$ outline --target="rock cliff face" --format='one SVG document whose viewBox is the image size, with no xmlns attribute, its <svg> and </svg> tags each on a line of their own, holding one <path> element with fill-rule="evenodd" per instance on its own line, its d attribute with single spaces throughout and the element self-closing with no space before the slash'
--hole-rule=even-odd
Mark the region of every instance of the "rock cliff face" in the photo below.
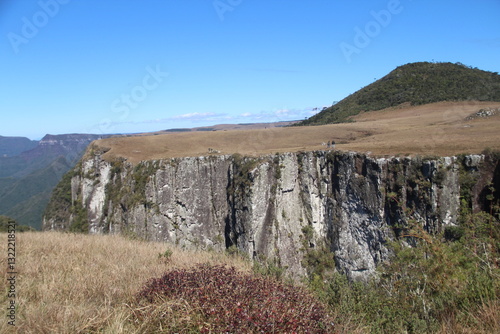
<svg viewBox="0 0 500 334">
<path fill-rule="evenodd" d="M 90 150 L 61 188 L 71 192 L 71 201 L 63 201 L 54 196 L 44 219 L 44 229 L 69 229 L 77 223 L 91 233 L 130 233 L 146 239 L 169 242 L 188 248 L 223 250 L 234 247 L 254 258 L 275 260 L 296 276 L 308 275 L 304 261 L 310 254 L 333 253 L 337 270 L 344 272 L 352 279 L 364 279 L 373 273 L 377 264 L 389 257 L 389 251 L 386 244 L 409 219 L 417 220 L 429 231 L 439 231 L 447 225 L 455 225 L 460 207 L 460 173 L 477 173 L 484 156 L 451 157 L 427 159 L 417 158 L 374 158 L 350 152 L 321 151 L 301 153 L 286 153 L 254 158 L 235 155 L 181 158 L 142 162 L 134 166 L 123 160 L 108 162 L 101 158 L 102 153 Z"/>
</svg>

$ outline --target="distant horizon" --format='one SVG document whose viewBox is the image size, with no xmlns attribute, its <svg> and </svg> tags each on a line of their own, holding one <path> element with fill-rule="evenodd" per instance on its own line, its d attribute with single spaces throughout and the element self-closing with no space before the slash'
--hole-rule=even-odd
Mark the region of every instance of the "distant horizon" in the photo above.
<svg viewBox="0 0 500 334">
<path fill-rule="evenodd" d="M 193 129 L 207 127 L 211 127 L 223 125 L 239 125 L 258 124 L 275 123 L 298 122 L 302 121 L 302 119 L 292 119 L 288 120 L 282 120 L 272 121 L 258 120 L 254 122 L 226 122 L 197 124 L 191 124 L 194 126 L 164 128 L 160 129 L 153 129 L 149 131 L 120 132 L 104 133 L 78 132 L 48 133 L 46 133 L 37 137 L 31 137 L 27 135 L 6 135 L 0 134 L 0 137 L 11 137 L 27 138 L 33 141 L 40 141 L 45 137 L 49 135 L 59 136 L 62 135 L 69 135 L 73 134 L 78 135 L 100 135 L 104 136 L 135 135 L 146 133 L 164 132 L 186 129 Z M 341 101 L 333 101 L 331 105 L 319 107 L 309 108 L 311 114 L 306 118 L 313 116 L 318 113 L 324 108 L 334 105 Z M 462 65 L 466 67 L 499 74 L 497 72 L 489 71 L 467 64 L 458 62 L 454 64 Z M 436 61 L 423 61 L 421 62 L 434 63 L 453 63 L 446 61 Z M 402 64 L 395 67 L 393 70 L 396 68 L 407 64 Z M 373 83 L 373 82 L 360 88 L 361 89 Z M 351 92 L 346 97 L 354 93 L 356 92 Z M 384 76 L 390 73 L 389 71 Z"/>
<path fill-rule="evenodd" d="M 314 109 L 331 105 L 387 74 L 398 66 L 421 61 L 461 63 L 487 71 L 500 72 L 497 53 L 500 48 L 500 2 L 493 0 L 457 4 L 449 0 L 434 2 L 427 0 L 361 0 L 356 2 L 280 3 L 265 1 L 208 1 L 195 4 L 154 0 L 148 2 L 44 0 L 4 0 L 0 6 L 0 55 L 0 70 L 7 80 L 1 81 L 3 119 L 0 123 L 0 134 L 38 139 L 49 133 L 83 133 L 94 134 L 151 132 L 172 128 L 190 128 L 225 123 L 247 123 L 301 120 L 314 115 Z"/>
<path fill-rule="evenodd" d="M 69 133 L 47 133 L 40 137 L 32 138 L 28 136 L 18 135 L 8 136 L 0 134 L 0 137 L 9 138 L 26 138 L 32 141 L 41 141 L 44 137 L 49 136 L 79 135 L 88 135 L 103 136 L 136 135 L 146 133 L 165 132 L 167 133 L 171 131 L 175 133 L 175 130 L 189 130 L 206 127 L 212 127 L 224 125 L 241 125 L 268 124 L 285 123 L 294 122 L 298 122 L 302 120 L 290 120 L 288 121 L 264 122 L 236 123 L 227 123 L 209 124 L 200 126 L 190 127 L 177 127 L 173 128 L 161 129 L 151 131 L 141 132 L 119 133 L 108 133 L 104 134 L 92 133 L 77 133 L 73 132 Z"/>
</svg>

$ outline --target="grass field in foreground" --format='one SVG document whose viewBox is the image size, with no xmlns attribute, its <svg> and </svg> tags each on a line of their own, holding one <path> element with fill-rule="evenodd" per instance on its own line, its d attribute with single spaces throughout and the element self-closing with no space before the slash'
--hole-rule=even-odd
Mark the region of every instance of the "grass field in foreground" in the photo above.
<svg viewBox="0 0 500 334">
<path fill-rule="evenodd" d="M 135 296 L 144 284 L 152 278 L 160 277 L 164 272 L 172 268 L 187 268 L 199 263 L 227 264 L 243 271 L 249 271 L 251 266 L 239 258 L 226 256 L 222 254 L 183 251 L 162 243 L 147 242 L 109 235 L 87 235 L 51 232 L 25 232 L 16 234 L 16 268 L 18 273 L 16 283 L 17 316 L 15 329 L 7 323 L 6 311 L 8 300 L 6 292 L 7 286 L 6 278 L 0 281 L 0 289 L 2 293 L 0 300 L 1 308 L 0 333 L 18 332 L 23 333 L 87 333 L 91 332 L 116 333 L 142 333 L 142 324 L 133 325 L 132 320 Z M 2 268 L 7 268 L 7 235 L 3 232 L 0 236 L 2 245 L 1 249 L 0 264 Z M 169 262 L 158 254 L 163 254 L 168 248 L 173 252 Z"/>
<path fill-rule="evenodd" d="M 151 278 L 157 278 L 174 269 L 193 269 L 198 263 L 232 266 L 238 271 L 253 276 L 252 263 L 237 256 L 210 252 L 193 252 L 185 251 L 163 243 L 140 241 L 118 236 L 102 235 L 88 235 L 53 232 L 25 232 L 16 234 L 16 269 L 18 273 L 16 283 L 16 327 L 8 326 L 6 317 L 8 298 L 5 292 L 8 288 L 6 278 L 0 281 L 1 296 L 0 333 L 114 333 L 160 333 L 159 318 L 170 315 L 163 323 L 180 323 L 190 328 L 196 328 L 198 311 L 185 300 L 168 301 L 144 306 L 137 303 L 137 294 Z M 445 321 L 438 333 L 490 333 L 492 328 L 500 329 L 500 323 L 495 324 L 500 318 L 500 302 L 495 302 L 481 306 L 466 318 L 471 320 L 466 325 L 452 318 Z M 336 333 L 367 333 L 370 324 L 359 320 L 353 321 L 350 314 L 338 315 L 335 310 L 330 310 L 333 316 Z M 7 253 L 7 234 L 0 233 L 2 255 Z M 0 266 L 7 268 L 6 256 L 0 256 Z M 195 330 L 180 331 L 180 333 L 199 333 Z M 160 256 L 168 250 L 172 251 L 170 256 Z"/>
</svg>

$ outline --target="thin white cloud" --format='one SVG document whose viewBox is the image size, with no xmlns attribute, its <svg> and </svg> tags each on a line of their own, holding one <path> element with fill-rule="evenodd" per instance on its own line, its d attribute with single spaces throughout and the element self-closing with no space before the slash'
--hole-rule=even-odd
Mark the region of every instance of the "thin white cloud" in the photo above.
<svg viewBox="0 0 500 334">
<path fill-rule="evenodd" d="M 110 119 L 104 119 L 93 127 L 100 133 L 108 133 L 117 132 L 116 128 L 121 128 L 124 126 L 147 124 L 184 124 L 181 126 L 189 126 L 190 123 L 201 123 L 205 125 L 225 124 L 238 123 L 242 122 L 247 123 L 258 123 L 288 121 L 301 120 L 309 117 L 319 112 L 322 108 L 280 108 L 282 109 L 271 110 L 254 113 L 246 112 L 233 116 L 224 113 L 204 112 L 196 112 L 174 115 L 169 117 L 138 121 L 114 121 Z"/>
<path fill-rule="evenodd" d="M 170 120 L 202 120 L 208 118 L 214 118 L 212 117 L 222 116 L 222 114 L 210 113 L 212 112 L 202 113 L 195 112 L 193 113 L 189 113 L 173 116 L 167 119 Z"/>
<path fill-rule="evenodd" d="M 137 123 L 166 123 L 174 121 L 189 121 L 193 122 L 214 121 L 219 121 L 231 119 L 232 117 L 225 115 L 227 114 L 219 113 L 207 112 L 203 113 L 196 112 L 190 113 L 182 114 L 160 119 L 142 121 Z"/>
<path fill-rule="evenodd" d="M 319 112 L 323 108 L 316 107 L 314 108 L 302 108 L 300 109 L 296 108 L 288 109 L 290 108 L 285 108 L 274 110 L 262 111 L 258 113 L 248 113 L 250 112 L 243 113 L 238 116 L 239 118 L 243 118 L 247 121 L 264 122 L 288 121 L 297 120 L 301 120 L 307 117 L 309 117 Z"/>
</svg>

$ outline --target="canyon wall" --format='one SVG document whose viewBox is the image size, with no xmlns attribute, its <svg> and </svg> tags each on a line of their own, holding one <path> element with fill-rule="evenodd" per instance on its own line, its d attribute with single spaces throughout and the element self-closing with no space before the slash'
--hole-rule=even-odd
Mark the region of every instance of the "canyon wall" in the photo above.
<svg viewBox="0 0 500 334">
<path fill-rule="evenodd" d="M 73 171 L 66 176 L 54 193 L 43 222 L 45 230 L 67 230 L 82 229 L 91 233 L 116 233 L 132 235 L 149 240 L 163 241 L 187 248 L 220 251 L 228 249 L 239 250 L 251 258 L 272 260 L 287 268 L 289 273 L 298 277 L 308 274 L 307 261 L 315 256 L 330 255 L 334 258 L 335 268 L 354 280 L 362 280 L 373 274 L 378 263 L 387 259 L 390 254 L 387 244 L 410 219 L 419 223 L 428 231 L 435 232 L 457 223 L 460 207 L 460 173 L 479 174 L 484 159 L 482 155 L 435 158 L 376 158 L 352 152 L 326 151 L 283 153 L 255 158 L 236 155 L 217 155 L 146 161 L 133 165 L 122 159 L 107 161 L 102 158 L 103 153 L 91 148 Z"/>
</svg>

